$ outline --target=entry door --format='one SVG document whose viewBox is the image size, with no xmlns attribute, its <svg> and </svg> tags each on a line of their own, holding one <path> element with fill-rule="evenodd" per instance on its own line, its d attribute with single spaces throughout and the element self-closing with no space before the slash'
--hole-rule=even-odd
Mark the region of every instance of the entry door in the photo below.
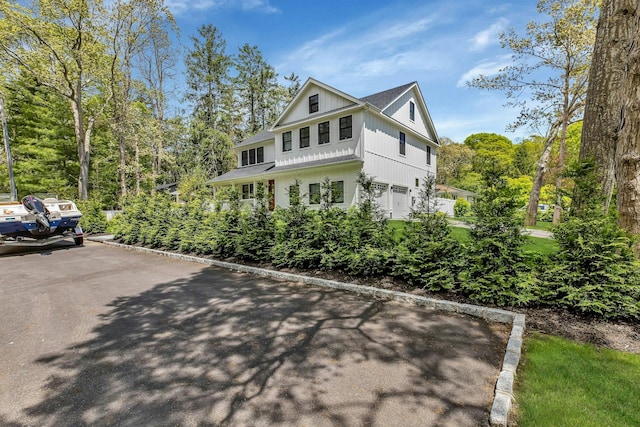
<svg viewBox="0 0 640 427">
<path fill-rule="evenodd" d="M 269 210 L 272 211 L 275 209 L 275 180 L 269 180 L 268 183 L 269 206 Z"/>
</svg>

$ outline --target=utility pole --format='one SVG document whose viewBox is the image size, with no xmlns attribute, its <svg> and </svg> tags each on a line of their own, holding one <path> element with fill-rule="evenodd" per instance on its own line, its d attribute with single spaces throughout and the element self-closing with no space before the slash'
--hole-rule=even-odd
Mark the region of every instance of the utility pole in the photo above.
<svg viewBox="0 0 640 427">
<path fill-rule="evenodd" d="M 5 147 L 6 152 L 7 156 L 8 170 L 10 183 L 11 193 L 11 201 L 16 201 L 18 200 L 16 187 L 13 172 L 13 166 L 11 152 L 10 148 L 8 131 L 6 121 L 4 106 L 4 100 L 0 96 L 0 121 L 2 124 Z"/>
</svg>

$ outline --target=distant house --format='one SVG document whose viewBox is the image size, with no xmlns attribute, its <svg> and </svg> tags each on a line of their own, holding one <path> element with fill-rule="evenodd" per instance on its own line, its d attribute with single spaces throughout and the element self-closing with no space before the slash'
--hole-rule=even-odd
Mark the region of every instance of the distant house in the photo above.
<svg viewBox="0 0 640 427">
<path fill-rule="evenodd" d="M 300 189 L 304 202 L 312 207 L 320 205 L 321 184 L 326 176 L 331 182 L 334 206 L 346 207 L 356 204 L 360 198 L 356 179 L 360 171 L 375 178 L 376 199 L 389 218 L 405 218 L 415 202 L 423 178 L 436 173 L 437 149 L 440 145 L 435 128 L 417 82 L 410 83 L 361 98 L 357 98 L 310 78 L 270 128 L 236 145 L 235 150 L 238 161 L 237 168 L 210 181 L 215 190 L 229 185 L 238 188 L 245 203 L 253 203 L 258 183 L 264 184 L 272 200 L 271 206 L 289 207 L 289 189 L 298 180 L 302 183 Z"/>
<path fill-rule="evenodd" d="M 172 183 L 167 183 L 155 186 L 155 190 L 161 192 L 167 192 L 177 200 L 178 202 L 179 198 L 178 184 L 179 183 L 176 182 Z"/>
<path fill-rule="evenodd" d="M 457 199 L 462 198 L 470 203 L 474 203 L 478 197 L 476 193 L 469 191 L 456 188 L 448 185 L 438 184 L 436 187 L 436 196 L 441 198 L 457 200 Z"/>
</svg>

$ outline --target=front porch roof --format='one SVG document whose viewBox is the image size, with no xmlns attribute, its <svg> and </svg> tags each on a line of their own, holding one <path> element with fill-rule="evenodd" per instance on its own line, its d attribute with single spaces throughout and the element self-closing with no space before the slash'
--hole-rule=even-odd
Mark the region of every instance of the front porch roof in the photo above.
<svg viewBox="0 0 640 427">
<path fill-rule="evenodd" d="M 207 182 L 209 183 L 214 183 L 238 180 L 261 175 L 269 171 L 270 172 L 275 165 L 275 162 L 269 162 L 256 165 L 242 167 L 234 169 L 224 174 L 212 179 Z"/>
<path fill-rule="evenodd" d="M 333 165 L 357 161 L 362 162 L 364 161 L 358 156 L 351 154 L 353 155 L 349 155 L 329 158 L 301 163 L 297 163 L 286 165 L 276 167 L 270 170 L 269 173 L 275 173 L 292 170 L 319 167 L 327 165 Z"/>
</svg>

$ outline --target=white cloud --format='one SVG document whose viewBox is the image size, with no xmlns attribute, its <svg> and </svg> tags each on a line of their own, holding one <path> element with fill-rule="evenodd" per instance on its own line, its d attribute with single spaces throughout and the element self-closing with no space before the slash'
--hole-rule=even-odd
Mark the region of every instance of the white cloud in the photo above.
<svg viewBox="0 0 640 427">
<path fill-rule="evenodd" d="M 506 27 L 509 21 L 504 18 L 500 18 L 488 28 L 479 32 L 471 39 L 472 45 L 471 49 L 475 51 L 479 51 L 483 50 L 489 46 L 498 42 L 498 36 Z"/>
<path fill-rule="evenodd" d="M 511 55 L 502 55 L 491 61 L 485 61 L 477 65 L 463 74 L 456 84 L 457 87 L 464 87 L 467 82 L 480 75 L 488 77 L 495 75 L 507 66 L 512 63 L 512 59 Z"/>
<path fill-rule="evenodd" d="M 166 5 L 173 13 L 177 15 L 185 12 L 189 10 L 194 10 L 199 11 L 226 7 L 227 8 L 239 8 L 245 11 L 253 11 L 263 13 L 277 13 L 281 11 L 270 4 L 269 0 L 167 0 Z"/>
<path fill-rule="evenodd" d="M 377 19 L 373 25 L 367 17 L 340 27 L 318 37 L 283 55 L 276 67 L 279 71 L 292 69 L 302 76 L 308 75 L 323 81 L 342 84 L 352 90 L 362 86 L 362 78 L 388 77 L 398 73 L 403 73 L 408 76 L 407 81 L 416 79 L 415 70 L 428 70 L 441 65 L 441 61 L 434 60 L 438 55 L 432 44 L 432 37 L 428 34 L 437 18 L 432 12 L 429 16 L 411 20 L 404 16 L 398 16 L 393 20 L 386 20 L 383 25 Z"/>
</svg>

